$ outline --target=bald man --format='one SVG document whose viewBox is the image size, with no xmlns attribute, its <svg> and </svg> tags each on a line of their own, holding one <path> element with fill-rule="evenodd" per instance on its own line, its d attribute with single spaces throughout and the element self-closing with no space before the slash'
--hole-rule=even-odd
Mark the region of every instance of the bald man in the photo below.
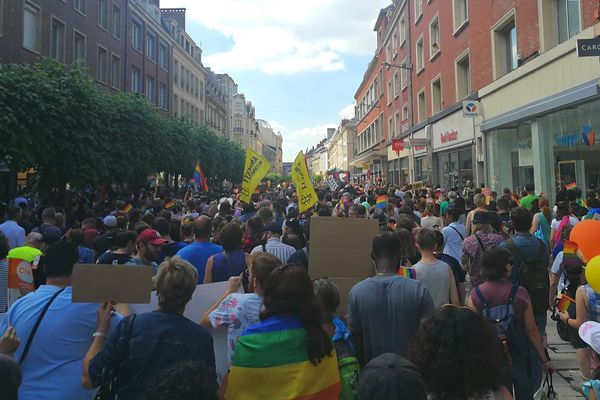
<svg viewBox="0 0 600 400">
<path fill-rule="evenodd" d="M 221 246 L 210 243 L 210 239 L 212 232 L 212 222 L 210 218 L 203 215 L 193 221 L 194 227 L 194 231 L 195 241 L 177 252 L 177 256 L 191 263 L 198 271 L 198 284 L 204 282 L 205 269 L 208 258 L 213 255 L 224 251 Z"/>
</svg>

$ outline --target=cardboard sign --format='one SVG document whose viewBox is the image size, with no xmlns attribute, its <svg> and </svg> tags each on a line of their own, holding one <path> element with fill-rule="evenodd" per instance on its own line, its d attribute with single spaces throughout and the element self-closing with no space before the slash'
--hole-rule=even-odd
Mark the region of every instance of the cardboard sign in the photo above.
<svg viewBox="0 0 600 400">
<path fill-rule="evenodd" d="M 415 190 L 422 189 L 424 186 L 424 182 L 422 181 L 417 181 L 412 184 L 412 188 Z"/>
<path fill-rule="evenodd" d="M 228 282 L 219 282 L 215 283 L 198 285 L 191 299 L 187 304 L 183 316 L 198 324 L 206 310 L 220 298 L 228 287 Z M 227 328 L 219 328 L 217 329 L 210 329 L 213 339 L 213 345 L 215 356 L 216 370 L 220 382 L 227 371 L 228 367 L 227 355 L 228 353 L 227 338 Z M 129 304 L 129 308 L 131 313 L 139 314 L 153 311 L 158 309 L 158 300 L 156 292 L 152 292 L 149 304 Z"/>
<path fill-rule="evenodd" d="M 25 260 L 14 258 L 8 258 L 8 288 L 13 289 L 21 289 L 30 291 L 34 291 L 34 281 L 32 269 L 32 264 Z"/>
<path fill-rule="evenodd" d="M 371 219 L 312 217 L 310 223 L 311 242 L 309 256 L 309 270 L 312 278 L 328 277 L 340 289 L 341 301 L 338 312 L 341 316 L 347 313 L 347 300 L 350 289 L 357 283 L 366 278 L 374 275 L 373 263 L 370 256 L 373 238 L 379 233 L 378 221 Z"/>
<path fill-rule="evenodd" d="M 153 288 L 152 278 L 153 274 L 152 267 L 148 266 L 107 265 L 93 264 L 76 264 L 72 276 L 72 284 L 73 290 L 72 299 L 74 303 L 82 302 L 87 303 L 99 303 L 110 300 L 120 303 L 139 303 L 146 304 L 150 302 L 150 294 Z"/>
</svg>

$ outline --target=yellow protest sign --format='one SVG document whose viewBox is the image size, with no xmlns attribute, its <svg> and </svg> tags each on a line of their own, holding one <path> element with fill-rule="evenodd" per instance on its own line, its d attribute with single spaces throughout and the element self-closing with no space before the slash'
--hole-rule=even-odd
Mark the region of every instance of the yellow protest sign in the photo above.
<svg viewBox="0 0 600 400">
<path fill-rule="evenodd" d="M 318 199 L 315 191 L 311 183 L 304 156 L 302 151 L 300 151 L 293 164 L 291 174 L 292 179 L 296 187 L 299 210 L 301 214 L 317 203 Z"/>
<path fill-rule="evenodd" d="M 245 166 L 240 197 L 243 202 L 250 203 L 251 195 L 260 183 L 262 179 L 268 172 L 271 168 L 271 165 L 268 160 L 261 155 L 250 149 L 247 149 L 246 153 Z"/>
</svg>

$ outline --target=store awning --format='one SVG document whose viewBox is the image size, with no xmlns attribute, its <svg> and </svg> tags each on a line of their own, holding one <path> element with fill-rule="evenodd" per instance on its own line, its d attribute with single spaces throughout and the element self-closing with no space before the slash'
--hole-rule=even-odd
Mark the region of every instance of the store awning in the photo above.
<svg viewBox="0 0 600 400">
<path fill-rule="evenodd" d="M 354 166 L 361 167 L 365 163 L 371 162 L 375 159 L 380 159 L 383 157 L 387 158 L 387 149 L 382 149 L 374 148 L 357 155 L 354 159 L 350 161 L 350 164 Z"/>
</svg>

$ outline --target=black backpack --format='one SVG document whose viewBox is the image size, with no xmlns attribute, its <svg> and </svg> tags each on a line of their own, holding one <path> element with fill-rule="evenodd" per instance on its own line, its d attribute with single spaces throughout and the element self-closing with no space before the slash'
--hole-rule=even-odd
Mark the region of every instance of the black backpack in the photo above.
<svg viewBox="0 0 600 400">
<path fill-rule="evenodd" d="M 509 250 L 513 256 L 520 262 L 520 269 L 518 272 L 517 279 L 512 279 L 513 283 L 523 286 L 528 292 L 531 299 L 534 314 L 541 313 L 547 311 L 549 307 L 549 296 L 550 288 L 548 267 L 545 262 L 545 252 L 546 248 L 544 243 L 538 239 L 539 250 L 536 258 L 528 260 L 511 239 L 507 241 Z"/>
<path fill-rule="evenodd" d="M 506 357 L 506 362 L 511 365 L 514 359 L 522 359 L 528 356 L 529 346 L 525 331 L 521 322 L 515 312 L 513 303 L 519 286 L 513 285 L 509 294 L 506 304 L 504 304 L 492 307 L 482 294 L 479 286 L 475 288 L 476 294 L 482 304 L 483 308 L 482 313 L 485 319 L 494 327 L 499 344 L 499 346 Z"/>
</svg>

